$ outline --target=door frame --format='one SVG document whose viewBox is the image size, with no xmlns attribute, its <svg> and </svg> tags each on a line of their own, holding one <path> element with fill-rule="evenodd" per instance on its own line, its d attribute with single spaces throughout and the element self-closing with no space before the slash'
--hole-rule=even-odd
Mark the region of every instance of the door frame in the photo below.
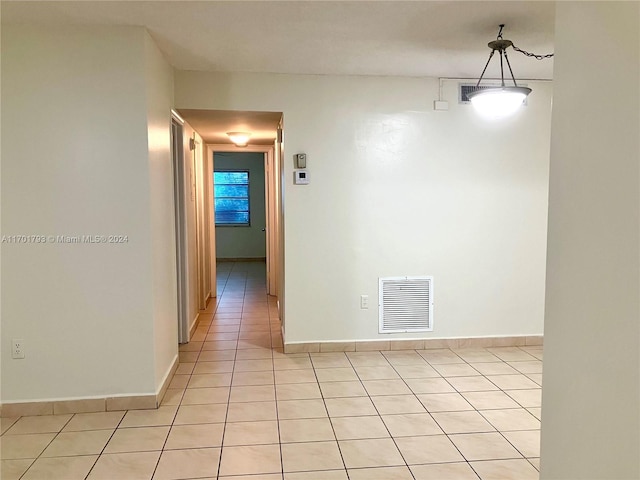
<svg viewBox="0 0 640 480">
<path fill-rule="evenodd" d="M 171 110 L 171 150 L 174 199 L 174 223 L 176 246 L 176 278 L 178 343 L 187 343 L 190 339 L 190 334 L 188 312 L 189 287 L 188 274 L 188 245 L 186 220 L 187 216 L 186 208 L 187 200 L 186 196 L 191 187 L 186 182 L 184 159 L 184 121 L 177 113 Z"/>
<path fill-rule="evenodd" d="M 207 212 L 208 191 L 207 180 L 207 166 L 202 153 L 207 150 L 202 138 L 195 129 L 190 140 L 191 153 L 193 158 L 192 165 L 192 171 L 194 176 L 195 196 L 196 252 L 197 277 L 198 307 L 200 311 L 204 311 L 207 307 L 209 297 L 213 297 L 211 284 L 208 284 L 207 275 L 208 271 L 206 263 L 209 257 L 207 247 L 208 243 Z"/>
<path fill-rule="evenodd" d="M 277 207 L 278 203 L 276 199 L 277 192 L 276 185 L 277 173 L 274 159 L 275 149 L 274 145 L 250 145 L 241 149 L 231 144 L 207 144 L 207 177 L 212 180 L 214 168 L 213 162 L 214 152 L 255 152 L 264 154 L 265 181 L 266 237 L 267 295 L 278 296 L 279 266 L 279 235 L 277 215 Z M 215 262 L 216 258 L 215 249 L 215 218 L 213 188 L 209 188 L 209 197 L 210 214 L 208 224 L 211 249 L 211 267 L 212 285 L 215 285 Z"/>
</svg>

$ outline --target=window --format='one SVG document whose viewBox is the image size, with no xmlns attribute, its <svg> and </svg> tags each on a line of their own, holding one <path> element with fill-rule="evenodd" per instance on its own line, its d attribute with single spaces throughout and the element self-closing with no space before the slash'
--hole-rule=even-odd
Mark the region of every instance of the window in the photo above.
<svg viewBox="0 0 640 480">
<path fill-rule="evenodd" d="M 240 170 L 222 170 L 214 172 L 214 187 L 215 221 L 216 225 L 239 226 L 250 226 L 249 191 L 249 172 Z"/>
</svg>

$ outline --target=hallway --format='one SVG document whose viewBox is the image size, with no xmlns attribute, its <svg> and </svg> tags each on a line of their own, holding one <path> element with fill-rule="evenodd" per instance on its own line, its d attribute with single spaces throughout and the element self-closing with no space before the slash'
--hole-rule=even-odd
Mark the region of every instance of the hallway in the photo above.
<svg viewBox="0 0 640 480">
<path fill-rule="evenodd" d="M 115 479 L 352 480 L 503 479 L 526 480 L 538 479 L 542 347 L 420 350 L 284 354 L 275 298 L 266 296 L 264 263 L 218 263 L 218 299 L 203 313 L 193 341 L 180 347 L 180 365 L 159 409 L 2 419 L 2 479 Z"/>
</svg>

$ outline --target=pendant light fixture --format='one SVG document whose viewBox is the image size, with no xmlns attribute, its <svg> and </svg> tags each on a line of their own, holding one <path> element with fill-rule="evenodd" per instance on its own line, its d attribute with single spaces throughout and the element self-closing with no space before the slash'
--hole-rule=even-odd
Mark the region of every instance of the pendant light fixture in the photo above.
<svg viewBox="0 0 640 480">
<path fill-rule="evenodd" d="M 246 147 L 251 137 L 251 132 L 227 132 L 227 135 L 233 144 L 234 143 L 237 147 Z"/>
<path fill-rule="evenodd" d="M 511 40 L 503 39 L 502 32 L 505 25 L 501 23 L 496 40 L 489 42 L 487 47 L 491 48 L 491 52 L 476 86 L 477 90 L 467 95 L 475 109 L 484 116 L 495 118 L 500 118 L 513 114 L 518 110 L 532 90 L 527 87 L 518 86 L 506 52 L 509 47 L 526 55 L 539 59 L 550 58 L 554 54 L 542 55 L 532 54 L 524 51 L 515 46 Z M 499 52 L 500 62 L 501 85 L 494 87 L 481 87 L 481 82 L 491 60 L 496 52 Z M 504 67 L 506 61 L 513 85 L 508 86 L 505 82 Z"/>
</svg>

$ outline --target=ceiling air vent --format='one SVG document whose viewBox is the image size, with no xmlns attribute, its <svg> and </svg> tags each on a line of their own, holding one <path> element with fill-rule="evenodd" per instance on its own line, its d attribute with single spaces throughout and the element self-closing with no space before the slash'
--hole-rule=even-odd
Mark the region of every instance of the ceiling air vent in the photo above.
<svg viewBox="0 0 640 480">
<path fill-rule="evenodd" d="M 500 83 L 484 83 L 480 87 L 475 84 L 465 84 L 461 83 L 459 86 L 459 104 L 470 104 L 470 100 L 468 97 L 468 95 L 476 91 L 480 91 L 484 90 L 488 88 L 493 88 L 500 87 Z M 518 86 L 527 86 L 522 84 L 518 84 Z M 527 101 L 526 98 L 524 104 L 526 105 Z"/>
<path fill-rule="evenodd" d="M 379 333 L 423 332 L 433 330 L 433 277 L 425 276 L 418 277 L 388 277 L 379 279 Z"/>
</svg>

